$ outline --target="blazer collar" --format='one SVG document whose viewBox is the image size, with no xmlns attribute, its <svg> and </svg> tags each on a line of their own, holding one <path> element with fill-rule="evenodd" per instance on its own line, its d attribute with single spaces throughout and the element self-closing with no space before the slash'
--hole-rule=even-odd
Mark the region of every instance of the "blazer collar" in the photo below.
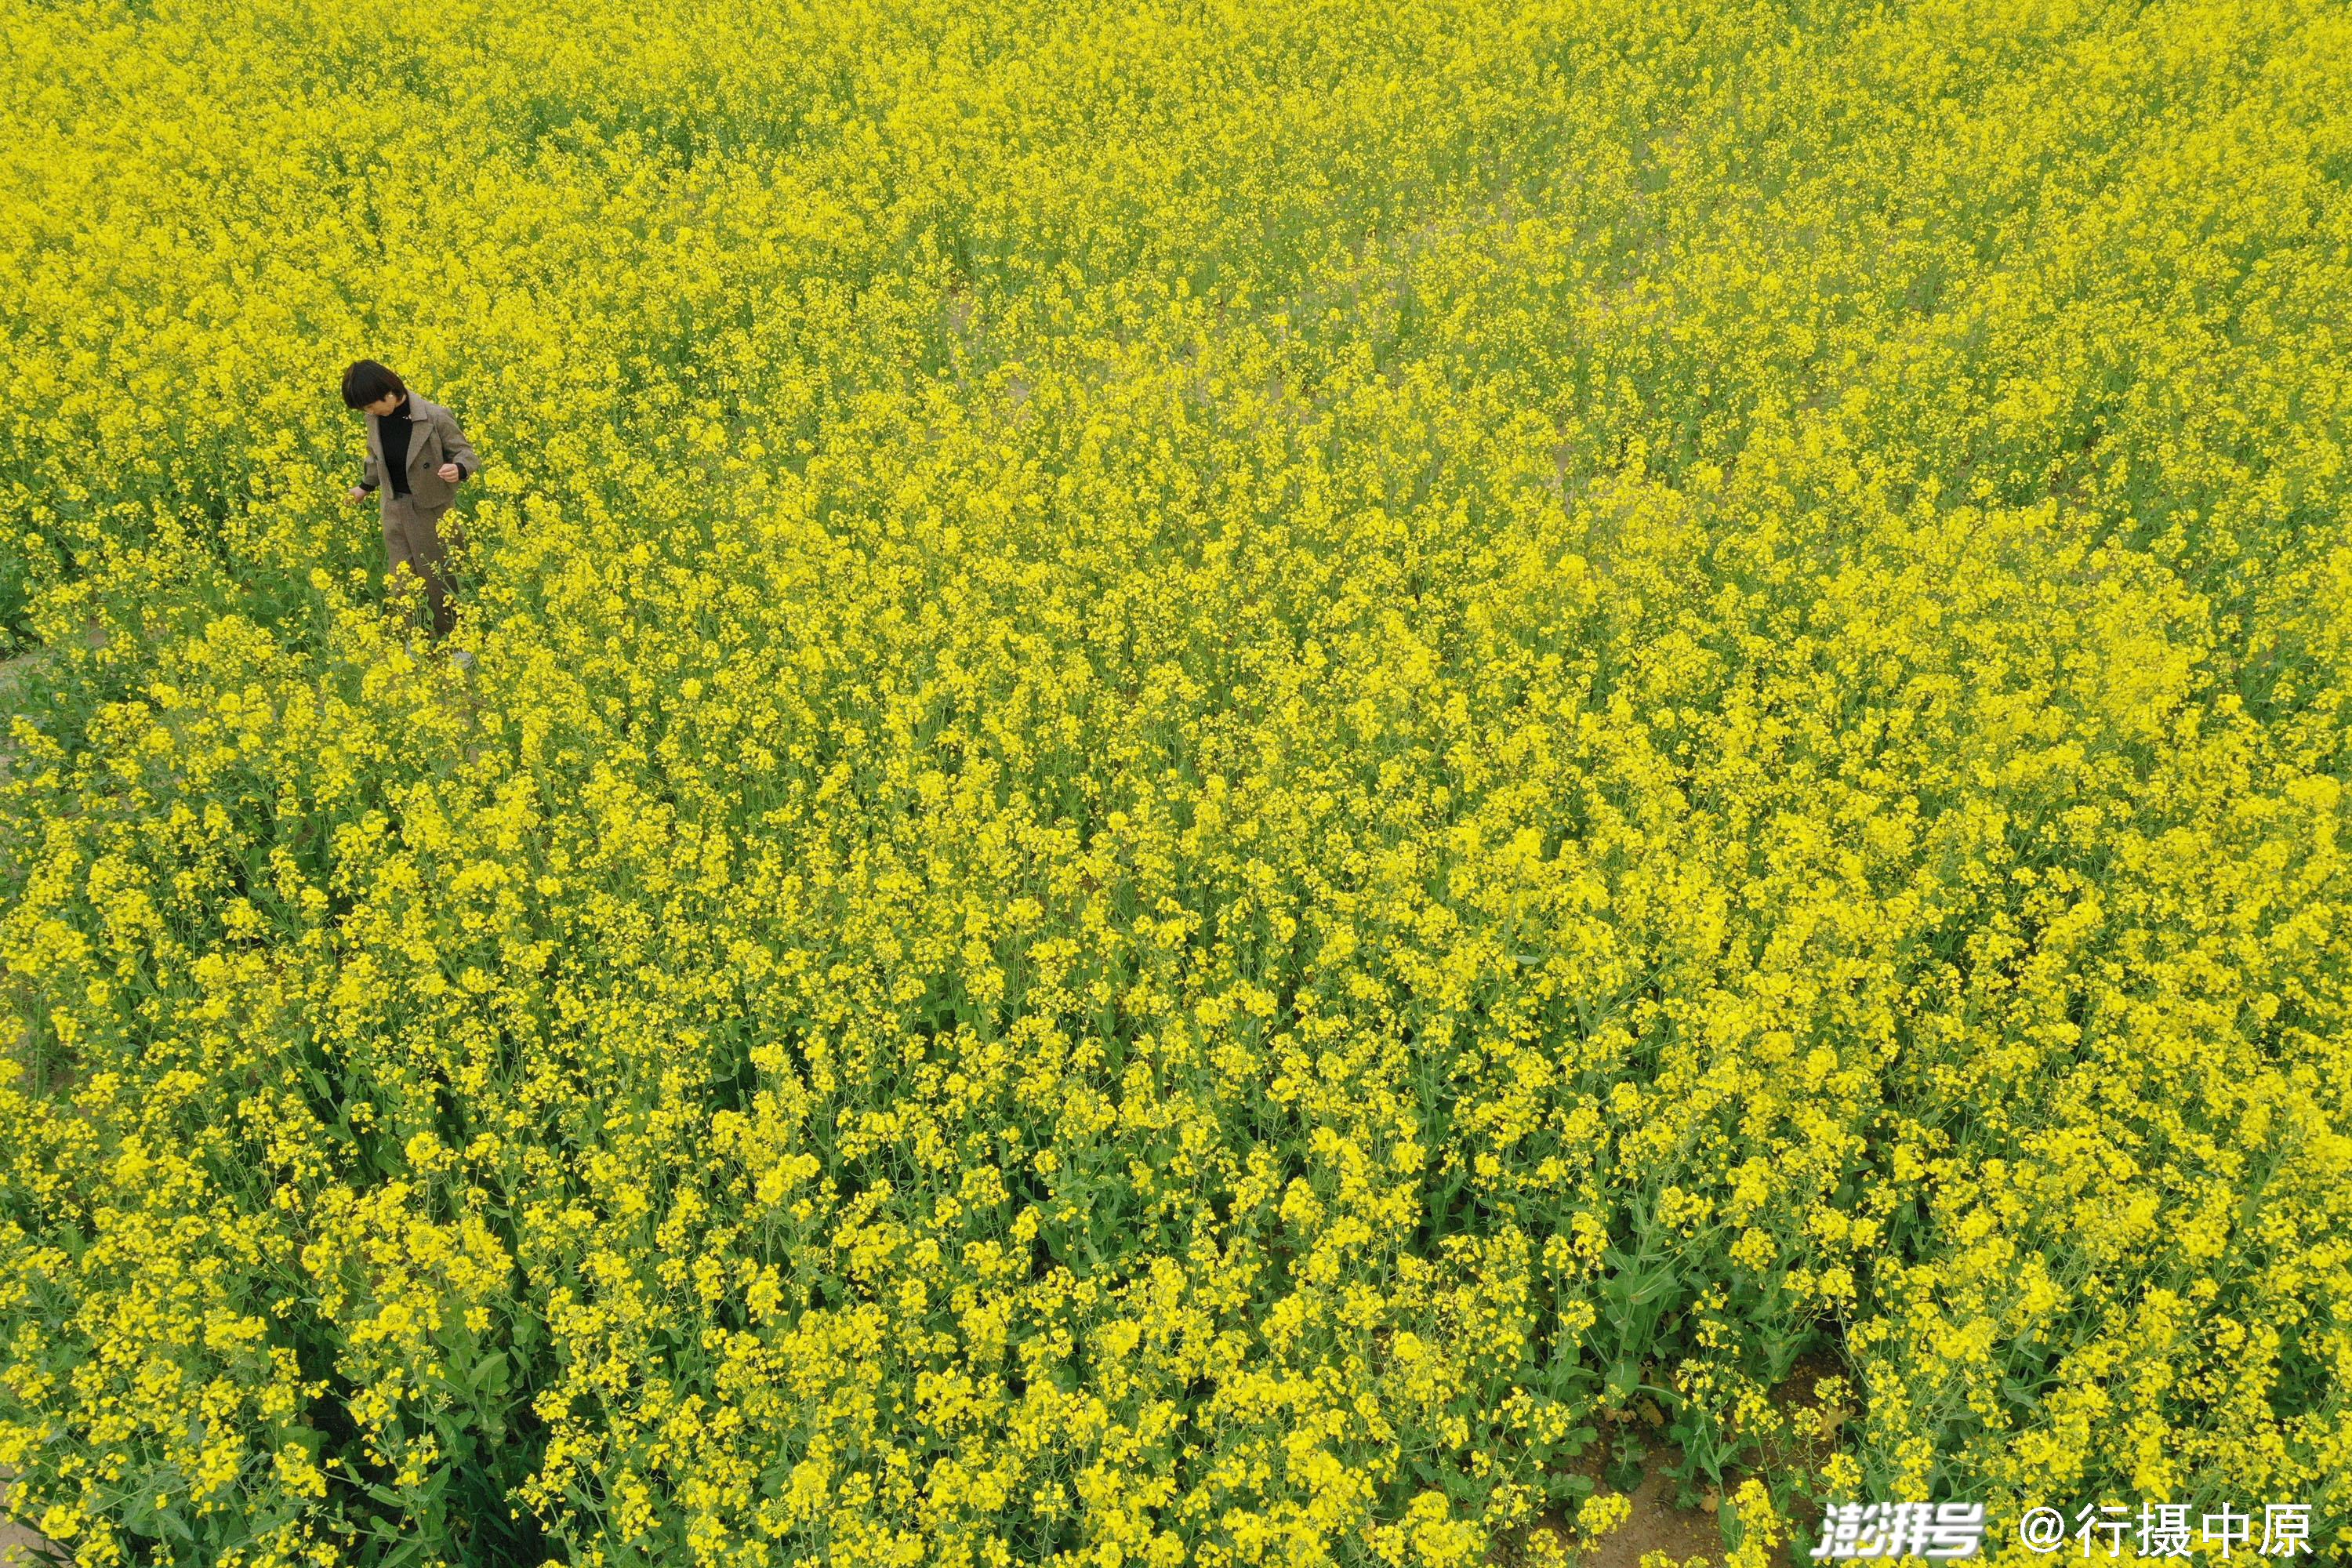
<svg viewBox="0 0 2352 1568">
<path fill-rule="evenodd" d="M 394 413 L 415 423 L 422 422 L 419 410 L 426 402 L 412 391 L 405 395 L 404 402 Z M 367 422 L 367 434 L 373 449 L 381 453 L 380 427 L 385 416 L 369 415 Z M 421 448 L 413 442 L 410 447 L 412 459 Z"/>
</svg>

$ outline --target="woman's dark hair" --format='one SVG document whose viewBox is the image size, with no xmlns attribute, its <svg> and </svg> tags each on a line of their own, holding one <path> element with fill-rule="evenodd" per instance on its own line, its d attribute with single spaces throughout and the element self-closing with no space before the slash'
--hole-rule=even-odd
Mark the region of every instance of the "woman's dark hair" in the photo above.
<svg viewBox="0 0 2352 1568">
<path fill-rule="evenodd" d="M 343 399 L 349 408 L 359 409 L 389 395 L 404 395 L 406 390 L 400 377 L 386 366 L 372 360 L 362 360 L 352 364 L 344 373 L 341 386 Z"/>
</svg>

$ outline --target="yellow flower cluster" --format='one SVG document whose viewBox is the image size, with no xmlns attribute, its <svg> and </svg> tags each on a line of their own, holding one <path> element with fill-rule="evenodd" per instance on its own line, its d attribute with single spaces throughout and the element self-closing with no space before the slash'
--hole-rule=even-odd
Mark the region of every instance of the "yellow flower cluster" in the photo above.
<svg viewBox="0 0 2352 1568">
<path fill-rule="evenodd" d="M 1760 1566 L 1812 1496 L 2037 1502 L 2305 1500 L 2327 1552 L 2352 1521 L 2352 956 L 2344 781 L 2351 764 L 2352 13 L 2323 0 L 1450 0 L 1400 6 L 912 0 L 856 5 L 0 1 L 0 621 L 19 646 L 0 797 L 0 1457 L 11 1509 L 89 1564 L 1420 1564 L 1559 1561 L 1618 1522 L 1645 1442 L 1717 1499 L 1732 1560 Z M 466 488 L 460 668 L 388 622 L 336 375 L 366 354 L 456 410 L 487 464 Z M 1807 1422 L 1783 1392 L 1798 1366 L 1843 1368 Z"/>
</svg>

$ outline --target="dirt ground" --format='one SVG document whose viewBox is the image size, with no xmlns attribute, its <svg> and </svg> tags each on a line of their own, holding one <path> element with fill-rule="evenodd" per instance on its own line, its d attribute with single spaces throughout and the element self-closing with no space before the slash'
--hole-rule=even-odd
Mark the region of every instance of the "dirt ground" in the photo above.
<svg viewBox="0 0 2352 1568">
<path fill-rule="evenodd" d="M 0 1568 L 26 1568 L 55 1560 L 37 1554 L 43 1539 L 31 1531 L 0 1521 Z M 7 1480 L 0 1476 L 0 1500 L 5 1500 Z"/>
<path fill-rule="evenodd" d="M 1721 1564 L 1727 1553 L 1715 1514 L 1703 1509 L 1682 1509 L 1673 1506 L 1675 1485 L 1668 1476 L 1665 1457 L 1655 1456 L 1641 1484 L 1630 1495 L 1633 1511 L 1628 1521 L 1584 1556 L 1580 1568 L 1638 1568 L 1646 1554 L 1662 1550 L 1681 1564 L 1701 1557 L 1712 1567 Z M 1785 1549 L 1775 1554 L 1776 1565 L 1790 1563 Z"/>
<path fill-rule="evenodd" d="M 41 1539 L 32 1532 L 13 1525 L 0 1524 L 0 1568 L 32 1568 L 50 1561 L 37 1554 Z"/>
<path fill-rule="evenodd" d="M 1640 1483 L 1628 1495 L 1633 1510 L 1626 1522 L 1578 1559 L 1580 1568 L 1638 1568 L 1647 1555 L 1663 1552 L 1677 1568 L 1720 1568 L 1728 1555 L 1712 1506 L 1677 1507 L 1680 1488 L 1671 1475 L 1678 1458 L 1670 1447 L 1654 1440 L 1637 1426 L 1635 1431 L 1650 1444 Z M 1836 1408 L 1824 1409 L 1815 1389 L 1820 1381 L 1840 1375 L 1842 1369 L 1835 1355 L 1821 1353 L 1801 1360 L 1772 1396 L 1776 1406 L 1792 1420 L 1800 1434 L 1765 1455 L 1760 1471 L 1767 1479 L 1815 1471 L 1834 1448 L 1836 1431 L 1849 1413 Z M 1801 1559 L 1793 1543 L 1785 1542 L 1769 1555 L 1774 1568 L 1798 1568 Z M 1813 1510 L 1801 1498 L 1793 1511 L 1808 1530 L 1818 1521 Z M 1727 1491 L 1746 1476 L 1726 1476 Z M 1596 1455 L 1591 1472 L 1599 1479 L 1601 1467 Z"/>
</svg>

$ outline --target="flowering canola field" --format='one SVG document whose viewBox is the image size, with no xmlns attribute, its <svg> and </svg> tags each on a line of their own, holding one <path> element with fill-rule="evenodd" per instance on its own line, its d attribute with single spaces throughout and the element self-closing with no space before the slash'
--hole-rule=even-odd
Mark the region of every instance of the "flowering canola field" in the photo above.
<svg viewBox="0 0 2352 1568">
<path fill-rule="evenodd" d="M 1789 1549 L 1808 1499 L 1985 1500 L 2000 1551 L 2023 1505 L 2309 1502 L 2323 1553 L 2352 1515 L 2352 954 L 2344 784 L 2351 761 L 2352 14 L 2301 0 L 1518 0 L 831 4 L 0 0 L 0 620 L 16 647 L 0 819 L 0 1457 L 13 1511 L 89 1563 L 1455 1564 L 1557 1562 L 1607 1534 L 1639 1463 L 1670 1463 L 1744 1564 Z M 466 498 L 465 672 L 386 620 L 373 513 L 342 505 L 362 440 L 335 378 L 366 354 L 457 411 L 487 464 Z"/>
</svg>

